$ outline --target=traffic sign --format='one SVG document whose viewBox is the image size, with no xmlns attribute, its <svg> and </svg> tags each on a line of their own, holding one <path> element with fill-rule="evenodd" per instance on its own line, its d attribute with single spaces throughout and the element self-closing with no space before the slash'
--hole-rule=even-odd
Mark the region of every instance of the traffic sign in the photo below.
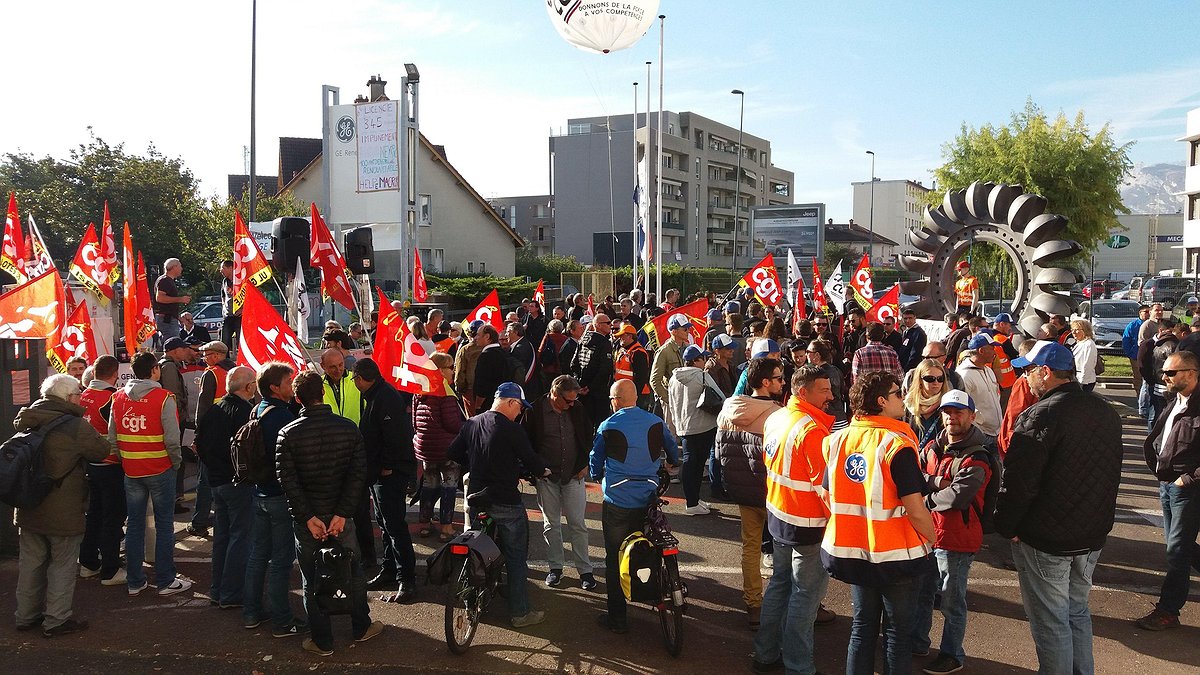
<svg viewBox="0 0 1200 675">
<path fill-rule="evenodd" d="M 1121 249 L 1127 247 L 1130 243 L 1130 239 L 1124 235 L 1116 234 L 1109 237 L 1105 244 L 1112 249 Z"/>
</svg>

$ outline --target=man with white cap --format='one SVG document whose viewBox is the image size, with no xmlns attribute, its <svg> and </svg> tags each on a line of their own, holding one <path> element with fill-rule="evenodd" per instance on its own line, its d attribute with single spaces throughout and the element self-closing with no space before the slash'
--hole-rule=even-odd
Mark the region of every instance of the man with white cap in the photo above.
<svg viewBox="0 0 1200 675">
<path fill-rule="evenodd" d="M 764 338 L 753 341 L 751 348 L 751 359 L 766 358 L 781 359 L 781 348 L 778 342 L 768 338 Z M 734 395 L 749 395 L 753 392 L 749 385 L 748 376 L 749 368 L 745 368 L 741 372 L 739 379 L 734 391 Z"/>
<path fill-rule="evenodd" d="M 1191 317 L 1195 316 L 1200 308 L 1200 299 L 1193 295 L 1189 297 L 1186 302 L 1186 309 L 1184 313 L 1185 317 L 1191 318 Z"/>
<path fill-rule="evenodd" d="M 1001 406 L 999 385 L 991 365 L 994 359 L 994 344 L 989 335 L 981 332 L 972 337 L 969 341 L 962 361 L 956 371 L 962 380 L 965 389 L 974 401 L 976 406 L 976 423 L 983 432 L 991 436 L 998 434 L 1003 411 Z"/>
<path fill-rule="evenodd" d="M 667 320 L 667 326 L 671 339 L 663 341 L 663 336 L 659 336 L 661 345 L 655 352 L 651 371 L 650 386 L 660 406 L 669 429 L 675 434 L 675 427 L 669 411 L 669 382 L 674 371 L 683 365 L 683 350 L 689 343 L 692 324 L 685 314 L 674 314 Z"/>
<path fill-rule="evenodd" d="M 994 520 L 996 532 L 1012 540 L 1013 555 L 1041 673 L 1094 672 L 1091 617 L 1088 605 L 1092 574 L 1114 521 L 1117 493 L 1121 478 L 1123 450 L 1120 415 L 1101 397 L 1083 390 L 1076 381 L 1072 351 L 1051 341 L 1038 341 L 1025 357 L 1015 360 L 1014 366 L 1025 369 L 1032 392 L 1039 400 L 1018 417 L 1006 456 Z"/>
</svg>

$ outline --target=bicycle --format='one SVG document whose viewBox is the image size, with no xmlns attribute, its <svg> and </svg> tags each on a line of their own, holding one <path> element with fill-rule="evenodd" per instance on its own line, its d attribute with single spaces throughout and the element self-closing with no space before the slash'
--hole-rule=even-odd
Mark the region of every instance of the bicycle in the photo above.
<svg viewBox="0 0 1200 675">
<path fill-rule="evenodd" d="M 683 643 L 683 617 L 686 612 L 687 586 L 680 577 L 678 564 L 679 540 L 672 534 L 662 509 L 668 502 L 663 498 L 670 486 L 670 477 L 664 465 L 658 473 L 660 479 L 655 496 L 647 507 L 646 519 L 642 534 L 656 550 L 658 562 L 657 576 L 658 584 L 658 599 L 652 606 L 658 614 L 667 651 L 671 656 L 679 657 Z"/>
<path fill-rule="evenodd" d="M 480 618 L 492 600 L 505 584 L 505 568 L 503 555 L 499 553 L 495 543 L 496 525 L 494 519 L 486 512 L 490 504 L 485 492 L 467 495 L 466 501 L 468 508 L 476 511 L 479 527 L 474 534 L 467 532 L 448 543 L 448 553 L 451 557 L 449 580 L 445 599 L 444 628 L 447 646 L 453 654 L 465 654 L 476 634 Z M 469 533 L 475 546 L 495 548 L 497 557 L 492 559 L 488 565 L 482 582 L 476 578 L 470 558 L 472 547 L 467 544 L 465 538 Z"/>
</svg>

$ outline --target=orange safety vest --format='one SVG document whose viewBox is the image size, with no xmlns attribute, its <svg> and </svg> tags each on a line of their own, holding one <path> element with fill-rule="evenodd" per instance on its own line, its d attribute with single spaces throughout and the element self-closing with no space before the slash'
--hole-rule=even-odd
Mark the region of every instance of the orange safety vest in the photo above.
<svg viewBox="0 0 1200 675">
<path fill-rule="evenodd" d="M 114 394 L 111 418 L 117 426 L 117 447 L 125 473 L 128 477 L 135 478 L 159 475 L 173 466 L 166 448 L 161 414 L 168 397 L 174 396 L 163 388 L 156 388 L 149 391 L 145 398 L 138 400 L 130 399 L 123 388 Z"/>
<path fill-rule="evenodd" d="M 614 381 L 621 380 L 633 380 L 634 374 L 632 368 L 632 362 L 631 353 L 640 352 L 646 356 L 647 364 L 649 365 L 649 355 L 641 344 L 635 341 L 630 347 L 621 349 L 614 363 L 614 373 L 613 377 Z M 642 395 L 651 394 L 648 380 L 643 386 L 638 395 Z"/>
<path fill-rule="evenodd" d="M 1000 389 L 1010 389 L 1016 381 L 1017 377 L 1009 359 L 1003 349 L 1002 344 L 1008 340 L 1008 336 L 997 334 L 991 338 L 998 344 L 993 350 L 994 358 L 991 367 L 996 376 Z"/>
<path fill-rule="evenodd" d="M 435 343 L 435 348 L 437 352 L 444 353 L 449 353 L 449 351 L 455 342 L 455 338 L 447 337 Z"/>
<path fill-rule="evenodd" d="M 112 398 L 115 392 L 114 390 L 100 390 L 86 387 L 81 394 L 80 404 L 85 410 L 83 417 L 97 432 L 107 439 L 108 435 L 108 423 L 100 411 Z M 103 464 L 120 464 L 119 454 L 114 450 L 103 460 Z"/>
<path fill-rule="evenodd" d="M 796 527 L 823 528 L 828 520 L 828 509 L 823 499 L 824 489 L 820 486 L 826 466 L 821 444 L 829 434 L 835 418 L 793 395 L 786 407 L 771 414 L 764 424 L 764 460 L 767 472 L 766 509 L 782 522 Z"/>
<path fill-rule="evenodd" d="M 827 438 L 824 443 L 829 487 L 828 500 L 831 513 L 822 544 L 822 551 L 831 558 L 879 564 L 920 559 L 930 554 L 930 546 L 909 522 L 891 474 L 891 463 L 898 453 L 905 448 L 916 450 L 917 441 L 911 427 L 902 421 L 879 416 L 854 417 L 849 426 Z"/>
<path fill-rule="evenodd" d="M 227 378 L 228 370 L 218 365 L 205 367 L 205 372 L 212 372 L 216 380 L 215 393 L 213 403 L 219 402 L 227 393 Z"/>
<path fill-rule="evenodd" d="M 978 281 L 976 277 L 968 275 L 957 280 L 954 285 L 958 306 L 971 306 L 973 302 L 973 292 L 978 289 Z"/>
</svg>

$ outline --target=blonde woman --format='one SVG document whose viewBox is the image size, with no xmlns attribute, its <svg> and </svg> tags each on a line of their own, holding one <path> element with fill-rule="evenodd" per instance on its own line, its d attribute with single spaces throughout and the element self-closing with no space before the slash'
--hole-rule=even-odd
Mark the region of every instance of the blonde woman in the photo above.
<svg viewBox="0 0 1200 675">
<path fill-rule="evenodd" d="M 1092 327 L 1089 321 L 1076 319 L 1070 322 L 1071 335 L 1075 338 L 1076 343 L 1072 349 L 1074 360 L 1077 380 L 1085 391 L 1092 391 L 1095 387 L 1097 376 L 1096 370 L 1099 356 L 1095 341 Z"/>
<path fill-rule="evenodd" d="M 918 448 L 922 447 L 942 429 L 942 424 L 939 409 L 941 396 L 952 389 L 948 380 L 948 375 L 943 364 L 934 359 L 927 358 L 921 360 L 914 370 L 912 382 L 905 398 L 906 418 L 920 442 Z"/>
</svg>

